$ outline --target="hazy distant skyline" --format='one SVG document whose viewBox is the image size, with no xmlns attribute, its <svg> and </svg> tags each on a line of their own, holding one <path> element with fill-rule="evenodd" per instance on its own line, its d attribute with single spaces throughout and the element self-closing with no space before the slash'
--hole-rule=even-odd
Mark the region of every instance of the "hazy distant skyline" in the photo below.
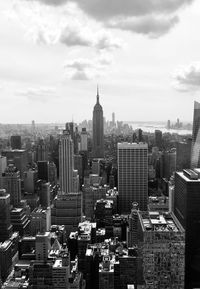
<svg viewBox="0 0 200 289">
<path fill-rule="evenodd" d="M 200 1 L 190 0 L 126 0 L 12 0 L 0 1 L 0 119 L 0 123 L 30 123 L 33 118 L 37 123 L 55 122 L 62 123 L 73 119 L 77 123 L 85 119 L 92 119 L 93 107 L 96 101 L 96 87 L 98 83 L 100 90 L 100 99 L 106 119 L 110 119 L 113 111 L 116 115 L 116 119 L 127 121 L 167 121 L 167 119 L 174 121 L 178 118 L 182 121 L 192 121 L 194 100 L 200 101 L 200 37 L 198 31 L 200 24 Z"/>
</svg>

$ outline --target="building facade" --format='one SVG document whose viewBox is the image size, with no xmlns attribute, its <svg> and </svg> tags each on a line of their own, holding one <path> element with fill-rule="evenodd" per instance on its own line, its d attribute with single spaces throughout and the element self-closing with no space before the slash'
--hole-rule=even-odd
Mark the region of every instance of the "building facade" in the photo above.
<svg viewBox="0 0 200 289">
<path fill-rule="evenodd" d="M 74 153 L 73 142 L 71 138 L 71 137 L 67 131 L 64 131 L 62 136 L 61 137 L 59 145 L 59 168 L 60 184 L 61 190 L 65 193 L 69 193 L 73 192 L 73 180 L 74 160 Z"/>
<path fill-rule="evenodd" d="M 132 206 L 132 202 L 137 202 L 140 210 L 145 211 L 147 210 L 148 192 L 148 145 L 143 143 L 135 144 L 137 143 L 118 143 L 118 183 L 119 201 L 119 205 L 121 213 L 130 213 Z"/>
<path fill-rule="evenodd" d="M 97 101 L 94 107 L 93 114 L 93 157 L 96 158 L 104 158 L 104 128 L 103 111 L 102 107 L 99 102 L 99 94 L 97 90 Z"/>
</svg>

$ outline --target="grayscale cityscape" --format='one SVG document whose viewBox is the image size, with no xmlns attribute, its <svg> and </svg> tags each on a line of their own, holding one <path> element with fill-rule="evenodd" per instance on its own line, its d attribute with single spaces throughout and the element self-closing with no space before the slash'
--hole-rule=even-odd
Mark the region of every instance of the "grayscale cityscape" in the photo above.
<svg viewBox="0 0 200 289">
<path fill-rule="evenodd" d="M 200 289 L 200 35 L 198 31 L 200 24 L 200 1 L 192 0 L 0 0 L 0 289 Z"/>
</svg>

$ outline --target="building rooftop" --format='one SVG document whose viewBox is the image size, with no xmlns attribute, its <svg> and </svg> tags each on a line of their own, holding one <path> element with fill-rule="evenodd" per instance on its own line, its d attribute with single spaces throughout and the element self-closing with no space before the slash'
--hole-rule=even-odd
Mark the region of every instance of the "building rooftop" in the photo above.
<svg viewBox="0 0 200 289">
<path fill-rule="evenodd" d="M 174 219 L 171 214 L 167 213 L 164 213 L 162 214 L 156 211 L 150 211 L 149 213 L 147 212 L 140 212 L 140 215 L 143 228 L 144 231 L 149 231 L 168 232 L 179 232 L 180 230 L 178 224 L 176 224 Z"/>
<path fill-rule="evenodd" d="M 188 182 L 200 182 L 200 169 L 196 169 L 192 170 L 190 169 L 186 169 L 188 170 L 184 170 L 181 172 L 176 172 L 176 174 L 178 174 L 183 179 Z"/>
<path fill-rule="evenodd" d="M 118 149 L 122 148 L 129 149 L 133 149 L 131 148 L 138 149 L 142 149 L 140 148 L 147 149 L 148 149 L 148 144 L 146 143 L 135 143 L 121 142 L 123 143 L 118 143 L 117 145 Z"/>
<path fill-rule="evenodd" d="M 54 268 L 61 268 L 62 266 L 62 259 L 56 259 L 54 264 L 53 267 Z"/>
</svg>

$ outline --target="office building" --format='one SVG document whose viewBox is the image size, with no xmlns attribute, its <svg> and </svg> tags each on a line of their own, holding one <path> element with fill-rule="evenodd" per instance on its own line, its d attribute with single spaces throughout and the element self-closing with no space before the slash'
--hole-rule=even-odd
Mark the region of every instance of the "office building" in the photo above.
<svg viewBox="0 0 200 289">
<path fill-rule="evenodd" d="M 115 113 L 113 111 L 112 116 L 112 125 L 115 126 Z"/>
<path fill-rule="evenodd" d="M 21 148 L 21 136 L 19 135 L 15 135 L 11 136 L 11 140 L 10 138 L 11 143 L 11 147 L 13 150 L 16 149 L 20 150 Z"/>
<path fill-rule="evenodd" d="M 134 143 L 118 143 L 118 181 L 119 203 L 121 213 L 130 213 L 132 206 L 132 202 L 137 202 L 139 206 L 140 210 L 144 211 L 147 210 L 148 192 L 148 145 L 141 143 L 138 144 Z"/>
<path fill-rule="evenodd" d="M 81 221 L 82 215 L 82 194 L 80 193 L 70 193 L 66 194 L 62 192 L 58 192 L 58 193 L 53 202 L 53 205 L 51 210 L 52 224 L 57 225 L 65 225 L 66 231 L 68 235 L 69 235 L 71 231 L 76 231 L 79 223 Z"/>
<path fill-rule="evenodd" d="M 50 184 L 55 185 L 57 184 L 57 168 L 54 162 L 49 162 L 48 171 L 48 179 L 50 183 Z"/>
<path fill-rule="evenodd" d="M 35 246 L 36 250 L 36 260 L 43 261 L 47 260 L 48 259 L 48 255 L 51 248 L 50 241 L 50 234 L 49 232 L 45 232 L 43 233 L 38 233 L 36 236 L 36 242 Z"/>
<path fill-rule="evenodd" d="M 191 156 L 191 152 L 192 140 L 193 139 L 189 138 L 185 141 L 181 142 L 177 142 L 176 145 L 176 170 L 179 171 L 183 171 L 181 170 L 186 169 L 190 168 Z"/>
<path fill-rule="evenodd" d="M 143 133 L 142 129 L 138 129 L 138 142 L 143 142 Z"/>
<path fill-rule="evenodd" d="M 2 152 L 2 156 L 5 156 L 7 159 L 7 163 L 10 164 L 14 164 L 14 166 L 20 171 L 20 175 L 21 179 L 23 177 L 23 173 L 27 170 L 28 162 L 28 153 L 27 151 L 23 149 L 19 150 L 17 149 L 13 149 L 15 150 L 3 150 Z"/>
<path fill-rule="evenodd" d="M 39 199 L 41 207 L 45 208 L 50 207 L 51 199 L 50 187 L 50 183 L 44 181 L 39 184 L 39 185 L 38 191 Z"/>
<path fill-rule="evenodd" d="M 71 137 L 71 138 L 74 143 L 74 123 L 72 122 L 67 122 L 65 126 L 65 129 Z"/>
<path fill-rule="evenodd" d="M 161 177 L 166 178 L 168 181 L 172 175 L 176 170 L 176 151 L 175 149 L 171 149 L 171 150 L 163 152 L 161 159 L 161 163 L 160 161 L 161 166 L 160 170 L 161 174 Z"/>
<path fill-rule="evenodd" d="M 2 172 L 3 174 L 7 166 L 7 158 L 4 156 L 0 156 L 0 177 L 2 176 Z"/>
<path fill-rule="evenodd" d="M 83 211 L 85 216 L 90 219 L 93 219 L 94 215 L 94 207 L 97 200 L 106 198 L 106 188 L 105 188 L 101 186 L 84 186 L 84 184 L 82 188 L 83 194 Z"/>
<path fill-rule="evenodd" d="M 26 192 L 30 194 L 34 194 L 36 189 L 36 185 L 38 174 L 36 170 L 34 169 L 30 169 L 27 171 L 25 171 L 23 176 L 24 182 L 24 192 Z"/>
<path fill-rule="evenodd" d="M 12 242 L 9 240 L 4 241 L 6 242 L 0 243 L 0 269 L 1 267 L 0 275 L 3 282 L 4 282 L 10 273 L 12 268 Z"/>
<path fill-rule="evenodd" d="M 48 174 L 49 162 L 47 161 L 39 161 L 37 162 L 38 172 L 38 179 L 48 182 Z"/>
<path fill-rule="evenodd" d="M 51 211 L 50 207 L 45 209 L 38 207 L 39 208 L 35 208 L 31 213 L 30 218 L 30 230 L 31 236 L 34 236 L 39 233 L 44 233 L 48 231 L 50 231 L 51 225 Z"/>
<path fill-rule="evenodd" d="M 155 146 L 159 148 L 161 151 L 162 147 L 162 131 L 159 130 L 155 130 Z"/>
<path fill-rule="evenodd" d="M 200 203 L 200 179 L 199 177 L 200 173 L 199 169 L 193 170 L 184 170 L 181 172 L 176 172 L 175 177 L 174 202 L 174 206 L 173 210 L 175 215 L 185 230 L 185 288 L 187 289 L 200 287 L 200 270 L 199 272 L 200 264 L 200 209 L 199 211 Z"/>
<path fill-rule="evenodd" d="M 5 189 L 1 189 L 0 192 L 0 242 L 4 242 L 5 240 L 9 239 L 12 233 L 12 226 L 10 220 L 10 195 L 6 193 L 6 191 Z"/>
<path fill-rule="evenodd" d="M 195 101 L 194 104 L 193 124 L 192 139 L 192 144 L 191 161 L 191 168 L 195 168 L 200 167 L 200 103 Z"/>
<path fill-rule="evenodd" d="M 99 102 L 99 93 L 97 89 L 97 101 L 94 107 L 93 114 L 93 157 L 96 158 L 104 158 L 104 128 L 103 111 L 102 107 Z"/>
<path fill-rule="evenodd" d="M 10 164 L 6 169 L 2 177 L 3 181 L 3 188 L 5 188 L 7 193 L 10 195 L 10 204 L 15 207 L 19 205 L 21 200 L 21 184 L 20 173 L 17 169 L 13 164 Z"/>
<path fill-rule="evenodd" d="M 39 161 L 47 161 L 48 159 L 48 148 L 46 144 L 44 139 L 39 139 L 39 140 L 36 147 L 36 160 Z"/>
<path fill-rule="evenodd" d="M 71 138 L 71 137 L 67 131 L 64 131 L 62 136 L 61 137 L 59 145 L 59 170 L 60 186 L 61 190 L 65 193 L 69 193 L 73 192 L 73 180 L 74 160 L 74 155 L 73 142 Z"/>
<path fill-rule="evenodd" d="M 185 234 L 184 229 L 174 215 L 169 213 L 161 214 L 158 212 L 138 212 L 138 226 L 137 231 L 138 235 L 137 239 L 138 251 L 141 255 L 142 259 L 142 263 L 143 279 L 145 288 L 151 289 L 180 288 L 184 288 L 185 248 Z"/>
<path fill-rule="evenodd" d="M 13 227 L 13 231 L 15 232 L 19 232 L 19 235 L 22 236 L 28 234 L 29 234 L 29 228 L 30 222 L 28 218 L 24 209 L 25 208 L 13 208 L 10 213 L 10 215 L 11 223 Z"/>
<path fill-rule="evenodd" d="M 74 155 L 74 169 L 78 171 L 78 173 L 80 181 L 80 185 L 82 185 L 83 181 L 84 173 L 83 167 L 84 163 L 83 164 L 84 159 L 83 161 L 83 156 L 79 154 L 78 155 Z"/>
<path fill-rule="evenodd" d="M 88 149 L 88 135 L 86 129 L 87 128 L 82 128 L 81 135 L 80 152 L 81 151 L 87 151 Z"/>
</svg>

